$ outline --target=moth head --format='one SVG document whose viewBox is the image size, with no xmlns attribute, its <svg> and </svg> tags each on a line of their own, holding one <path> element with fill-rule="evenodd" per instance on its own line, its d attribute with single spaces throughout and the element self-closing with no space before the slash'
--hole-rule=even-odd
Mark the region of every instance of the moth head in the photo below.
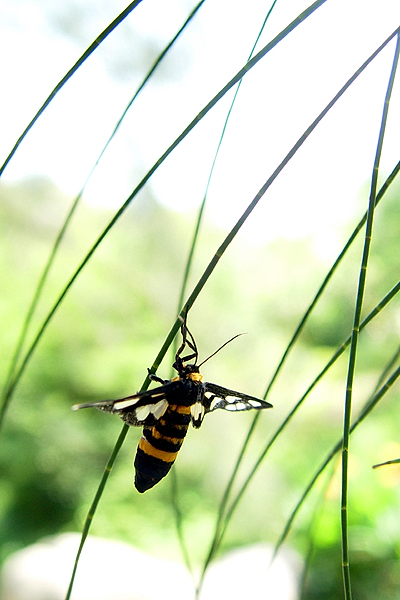
<svg viewBox="0 0 400 600">
<path fill-rule="evenodd" d="M 201 381 L 202 377 L 199 372 L 199 367 L 195 364 L 185 364 L 182 359 L 178 356 L 174 362 L 173 367 L 178 373 L 180 378 L 185 379 L 190 379 L 194 381 Z"/>
</svg>

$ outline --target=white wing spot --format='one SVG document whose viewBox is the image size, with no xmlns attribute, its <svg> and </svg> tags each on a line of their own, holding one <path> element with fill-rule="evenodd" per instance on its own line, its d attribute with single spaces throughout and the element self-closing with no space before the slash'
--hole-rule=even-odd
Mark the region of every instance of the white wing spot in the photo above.
<svg viewBox="0 0 400 600">
<path fill-rule="evenodd" d="M 227 396 L 226 399 L 227 402 L 230 403 L 235 403 L 237 401 L 237 397 L 233 396 Z"/>
<path fill-rule="evenodd" d="M 168 402 L 165 398 L 156 404 L 151 407 L 151 411 L 156 419 L 159 419 L 165 412 L 168 406 Z"/>
<path fill-rule="evenodd" d="M 140 407 L 135 410 L 135 416 L 138 421 L 144 421 L 150 413 L 152 407 L 148 405 Z"/>
<path fill-rule="evenodd" d="M 126 408 L 132 407 L 133 408 L 138 401 L 140 397 L 135 397 L 137 398 L 117 401 L 114 404 L 114 408 L 117 410 L 122 410 Z"/>
<path fill-rule="evenodd" d="M 135 416 L 138 421 L 144 421 L 152 413 L 155 419 L 159 419 L 164 413 L 168 405 L 167 400 L 163 399 L 157 403 L 143 406 L 136 409 Z"/>
<path fill-rule="evenodd" d="M 250 403 L 252 407 L 257 408 L 261 406 L 261 403 L 258 401 L 253 400 L 249 400 L 249 405 Z"/>
<path fill-rule="evenodd" d="M 248 407 L 245 403 L 241 402 L 236 402 L 235 404 L 227 405 L 226 408 L 228 410 L 234 411 L 247 410 L 248 408 Z"/>
<path fill-rule="evenodd" d="M 210 411 L 214 410 L 216 406 L 217 405 L 221 402 L 221 398 L 217 397 L 215 397 L 212 401 L 210 405 Z"/>
</svg>

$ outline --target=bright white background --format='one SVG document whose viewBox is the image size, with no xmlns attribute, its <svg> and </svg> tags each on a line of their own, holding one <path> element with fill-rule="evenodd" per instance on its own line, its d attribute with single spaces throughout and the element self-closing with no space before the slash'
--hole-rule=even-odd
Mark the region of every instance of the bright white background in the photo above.
<svg viewBox="0 0 400 600">
<path fill-rule="evenodd" d="M 228 229 L 308 125 L 358 67 L 400 23 L 400 3 L 396 0 L 329 0 L 271 52 L 245 79 L 239 94 L 210 189 L 207 216 Z M 256 0 L 245 3 L 236 0 L 208 0 L 135 104 L 83 195 L 86 202 L 102 207 L 119 208 L 144 173 L 205 104 L 244 65 L 270 4 Z M 119 117 L 149 67 L 195 5 L 187 0 L 144 0 L 69 81 L 23 143 L 2 177 L 8 183 L 33 174 L 45 174 L 71 197 L 78 192 Z M 340 228 L 362 211 L 366 203 L 383 101 L 394 50 L 393 41 L 339 102 L 275 182 L 243 230 L 248 239 L 262 243 L 277 237 L 314 236 L 316 249 L 326 258 L 334 257 L 341 246 Z M 4 160 L 17 138 L 55 85 L 99 33 L 126 5 L 120 1 L 66 2 L 3 0 L 0 9 L 0 76 L 2 92 L 0 96 L 0 163 Z M 232 94 L 228 94 L 150 180 L 150 185 L 158 200 L 177 211 L 192 209 L 201 201 L 212 160 Z M 278 0 L 258 46 L 259 50 L 309 4 L 299 0 Z M 391 171 L 398 159 L 399 119 L 398 84 L 394 91 L 382 161 L 382 177 Z"/>
</svg>

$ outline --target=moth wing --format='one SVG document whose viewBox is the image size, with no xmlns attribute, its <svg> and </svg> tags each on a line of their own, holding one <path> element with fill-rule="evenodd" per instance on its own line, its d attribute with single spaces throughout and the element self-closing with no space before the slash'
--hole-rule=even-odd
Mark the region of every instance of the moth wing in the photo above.
<svg viewBox="0 0 400 600">
<path fill-rule="evenodd" d="M 73 405 L 73 410 L 85 408 L 96 408 L 104 411 L 118 414 L 125 422 L 132 426 L 152 426 L 165 412 L 170 402 L 173 401 L 174 396 L 180 385 L 179 381 L 172 381 L 158 387 L 126 397 L 114 400 L 109 400 Z"/>
<path fill-rule="evenodd" d="M 261 409 L 272 408 L 272 405 L 268 402 L 255 397 L 210 383 L 206 383 L 205 386 L 206 390 L 204 394 L 205 413 L 211 412 L 217 409 L 224 409 L 233 412 L 249 410 L 254 409 L 259 410 Z"/>
</svg>

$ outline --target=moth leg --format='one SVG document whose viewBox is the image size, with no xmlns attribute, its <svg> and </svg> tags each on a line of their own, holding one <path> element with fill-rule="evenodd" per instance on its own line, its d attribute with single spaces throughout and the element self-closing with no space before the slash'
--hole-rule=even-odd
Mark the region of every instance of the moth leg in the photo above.
<svg viewBox="0 0 400 600">
<path fill-rule="evenodd" d="M 192 358 L 196 358 L 197 360 L 197 353 L 192 353 L 194 354 L 191 354 L 182 358 L 182 362 L 188 361 L 192 359 Z"/>
<path fill-rule="evenodd" d="M 196 344 L 193 336 L 187 326 L 187 319 L 188 309 L 186 309 L 185 316 L 182 320 L 181 331 L 182 339 L 182 343 L 176 353 L 175 358 L 175 362 L 177 362 L 186 345 L 194 352 L 192 354 L 181 359 L 182 361 L 189 360 L 195 357 L 195 362 L 197 362 L 198 352 Z"/>
<path fill-rule="evenodd" d="M 150 380 L 161 384 L 165 384 L 169 383 L 169 380 L 166 380 L 162 379 L 149 371 L 151 370 L 148 367 L 148 375 Z"/>
</svg>

